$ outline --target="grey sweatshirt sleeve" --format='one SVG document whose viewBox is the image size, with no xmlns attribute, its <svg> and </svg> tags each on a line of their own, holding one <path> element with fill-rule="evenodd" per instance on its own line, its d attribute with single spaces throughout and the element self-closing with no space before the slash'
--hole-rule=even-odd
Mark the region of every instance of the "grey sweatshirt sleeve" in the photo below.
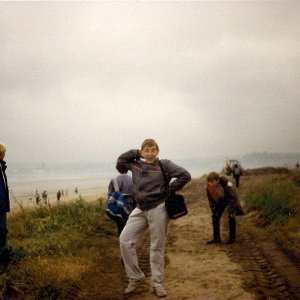
<svg viewBox="0 0 300 300">
<path fill-rule="evenodd" d="M 118 159 L 117 158 L 117 163 L 116 168 L 119 170 L 124 170 L 126 171 L 131 170 L 131 164 L 140 158 L 138 149 L 132 149 L 120 155 Z"/>
<path fill-rule="evenodd" d="M 168 179 L 171 180 L 172 178 L 176 178 L 176 180 L 170 183 L 169 188 L 171 193 L 181 189 L 185 185 L 191 180 L 191 175 L 188 171 L 169 160 L 162 160 Z"/>
</svg>

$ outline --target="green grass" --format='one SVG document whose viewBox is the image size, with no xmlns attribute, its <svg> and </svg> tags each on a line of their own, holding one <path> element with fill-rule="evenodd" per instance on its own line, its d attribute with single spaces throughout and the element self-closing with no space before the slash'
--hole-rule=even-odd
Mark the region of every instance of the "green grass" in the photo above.
<svg viewBox="0 0 300 300">
<path fill-rule="evenodd" d="M 300 186 L 300 173 L 297 169 L 296 171 L 294 171 L 293 179 L 294 183 L 298 186 Z"/>
<path fill-rule="evenodd" d="M 278 179 L 274 178 L 273 180 L 261 183 L 250 188 L 248 192 L 246 193 L 245 200 L 248 210 L 258 210 L 261 214 L 268 224 L 278 221 L 283 222 L 287 220 L 287 218 L 292 216 L 298 213 L 299 211 L 297 200 L 299 196 L 299 190 L 294 183 L 289 177 Z"/>
<path fill-rule="evenodd" d="M 44 206 L 27 209 L 22 209 L 18 212 L 11 215 L 8 221 L 9 227 L 9 233 L 8 240 L 13 249 L 12 256 L 12 262 L 4 274 L 0 275 L 0 299 L 62 299 L 77 288 L 82 276 L 99 263 L 102 258 L 118 249 L 115 226 L 105 218 L 105 212 L 101 200 L 94 202 L 87 202 L 81 199 L 74 202 L 64 203 L 53 206 Z"/>
</svg>

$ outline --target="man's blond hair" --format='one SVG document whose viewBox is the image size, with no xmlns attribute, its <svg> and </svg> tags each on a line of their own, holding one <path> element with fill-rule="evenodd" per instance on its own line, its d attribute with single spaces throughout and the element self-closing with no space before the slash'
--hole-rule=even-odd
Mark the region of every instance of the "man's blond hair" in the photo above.
<svg viewBox="0 0 300 300">
<path fill-rule="evenodd" d="M 159 148 L 158 145 L 154 139 L 148 139 L 144 140 L 144 141 L 141 146 L 142 151 L 143 149 L 143 148 L 147 146 L 152 147 L 154 146 L 159 152 Z"/>
<path fill-rule="evenodd" d="M 0 141 L 0 152 L 6 152 L 6 148 L 7 149 L 5 144 Z"/>
</svg>

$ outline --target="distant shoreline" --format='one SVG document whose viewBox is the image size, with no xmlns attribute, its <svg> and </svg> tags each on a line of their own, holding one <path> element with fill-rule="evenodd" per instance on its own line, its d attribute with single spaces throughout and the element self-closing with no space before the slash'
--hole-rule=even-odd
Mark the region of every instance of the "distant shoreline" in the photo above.
<svg viewBox="0 0 300 300">
<path fill-rule="evenodd" d="M 60 199 L 61 202 L 66 202 L 78 199 L 80 197 L 88 201 L 96 200 L 101 197 L 106 198 L 107 188 L 103 186 L 99 186 L 92 188 L 86 188 L 78 189 L 78 194 L 76 194 L 74 190 L 68 190 L 68 194 L 64 190 L 64 195 Z M 35 194 L 24 195 L 16 194 L 10 191 L 10 204 L 12 209 L 20 208 L 20 205 L 25 208 L 34 206 L 36 203 Z M 51 204 L 58 203 L 56 194 L 58 192 L 50 191 L 48 193 L 48 199 Z M 40 197 L 42 192 L 43 191 L 39 191 Z"/>
</svg>

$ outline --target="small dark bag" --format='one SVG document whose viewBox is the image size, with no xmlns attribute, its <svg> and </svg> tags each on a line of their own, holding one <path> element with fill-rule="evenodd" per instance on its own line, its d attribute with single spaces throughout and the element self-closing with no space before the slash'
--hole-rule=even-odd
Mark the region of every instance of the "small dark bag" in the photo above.
<svg viewBox="0 0 300 300">
<path fill-rule="evenodd" d="M 176 219 L 185 215 L 189 213 L 188 212 L 183 195 L 174 193 L 167 194 L 167 197 L 165 201 L 165 204 L 168 215 L 170 219 Z M 159 164 L 163 174 L 166 188 L 166 192 L 167 191 L 169 186 L 165 171 L 163 166 L 161 162 L 159 160 Z"/>
<path fill-rule="evenodd" d="M 169 218 L 174 219 L 176 219 L 185 215 L 189 213 L 188 212 L 183 195 L 174 193 L 168 196 L 165 202 L 166 208 Z"/>
</svg>

